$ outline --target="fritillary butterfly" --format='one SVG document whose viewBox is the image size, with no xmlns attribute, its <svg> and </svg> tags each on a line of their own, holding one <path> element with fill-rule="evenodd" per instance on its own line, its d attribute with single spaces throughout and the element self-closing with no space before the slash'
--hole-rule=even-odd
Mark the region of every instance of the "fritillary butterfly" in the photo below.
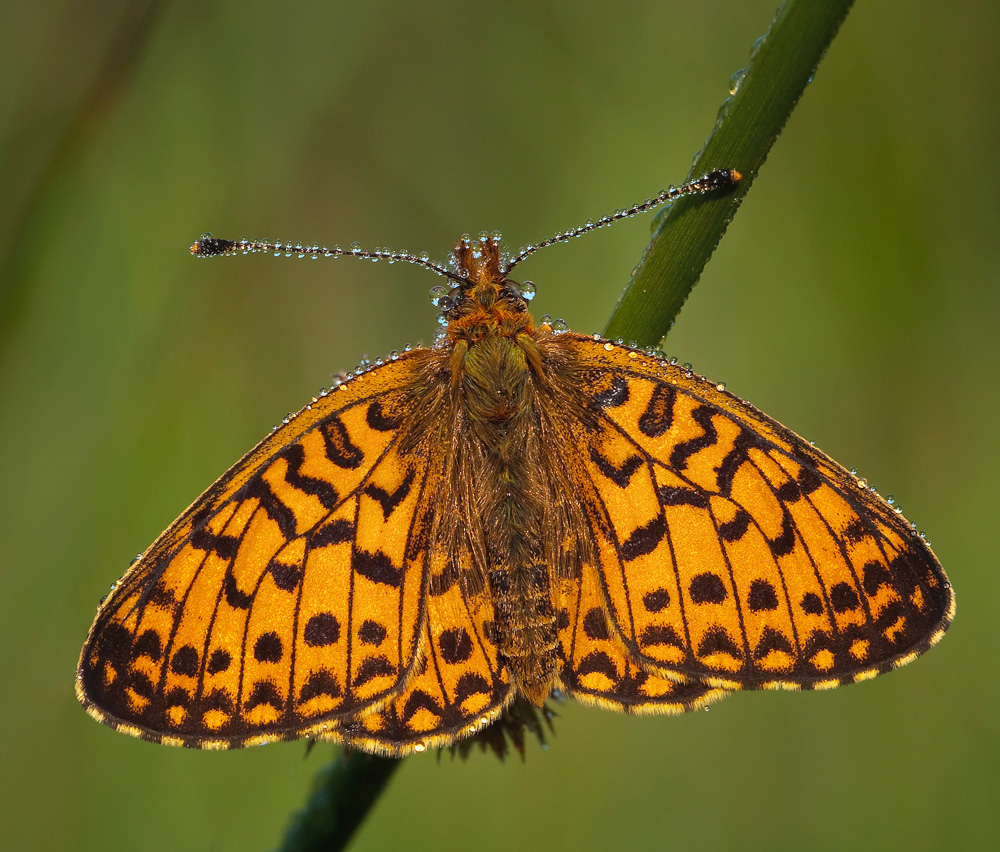
<svg viewBox="0 0 1000 852">
<path fill-rule="evenodd" d="M 436 345 L 394 354 L 321 393 L 240 460 L 186 510 L 129 569 L 100 607 L 78 664 L 77 695 L 92 716 L 126 733 L 172 745 L 227 749 L 302 736 L 339 741 L 372 752 L 395 756 L 455 742 L 489 725 L 517 700 L 540 706 L 555 689 L 588 704 L 630 712 L 674 713 L 704 706 L 734 690 L 826 688 L 869 678 L 910 661 L 940 639 L 954 615 L 953 591 L 929 546 L 887 501 L 814 447 L 718 385 L 643 351 L 534 321 L 526 308 L 534 286 L 509 279 L 512 268 L 534 251 L 685 194 L 728 188 L 741 176 L 722 170 L 507 257 L 497 235 L 460 241 L 447 268 L 410 254 L 203 238 L 191 248 L 199 256 L 258 251 L 386 259 L 428 266 L 452 282 L 436 296 L 445 329 Z"/>
</svg>

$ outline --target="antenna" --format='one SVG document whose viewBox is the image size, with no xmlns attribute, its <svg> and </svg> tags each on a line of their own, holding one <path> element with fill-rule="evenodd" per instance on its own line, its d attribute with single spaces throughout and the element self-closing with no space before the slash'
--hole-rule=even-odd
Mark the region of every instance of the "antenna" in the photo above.
<svg viewBox="0 0 1000 852">
<path fill-rule="evenodd" d="M 589 232 L 609 225 L 624 218 L 629 218 L 684 196 L 728 189 L 736 185 L 742 178 L 742 174 L 734 169 L 714 170 L 678 187 L 672 186 L 660 191 L 657 196 L 629 208 L 618 210 L 595 221 L 589 220 L 583 225 L 556 235 L 539 243 L 523 247 L 506 265 L 502 271 L 505 276 L 520 262 L 540 249 L 561 242 L 565 242 Z"/>
<path fill-rule="evenodd" d="M 440 275 L 463 284 L 466 280 L 457 273 L 431 261 L 428 254 L 414 255 L 405 252 L 379 248 L 371 251 L 364 250 L 356 243 L 345 249 L 337 245 L 333 247 L 274 242 L 243 237 L 236 241 L 216 237 L 206 232 L 190 246 L 190 252 L 197 257 L 208 257 L 241 254 L 262 253 L 272 253 L 276 256 L 282 255 L 289 257 L 296 255 L 300 258 L 308 256 L 312 258 L 350 256 L 375 262 L 384 259 L 390 263 L 401 262 L 423 266 Z"/>
<path fill-rule="evenodd" d="M 397 262 L 409 263 L 425 267 L 439 275 L 461 284 L 469 284 L 468 280 L 454 270 L 431 261 L 428 253 L 413 255 L 406 252 L 379 248 L 370 251 L 364 250 L 356 242 L 346 249 L 336 245 L 332 247 L 274 242 L 243 237 L 239 240 L 224 239 L 205 233 L 190 246 L 190 253 L 198 257 L 259 253 L 310 258 L 349 256 L 373 261 L 386 260 L 391 264 Z M 734 168 L 711 171 L 680 186 L 664 189 L 655 197 L 625 209 L 617 210 L 597 220 L 588 220 L 585 224 L 556 235 L 536 244 L 525 246 L 500 269 L 501 275 L 506 277 L 516 265 L 541 248 L 572 239 L 625 218 L 629 218 L 685 196 L 729 189 L 742 180 L 742 174 Z"/>
</svg>

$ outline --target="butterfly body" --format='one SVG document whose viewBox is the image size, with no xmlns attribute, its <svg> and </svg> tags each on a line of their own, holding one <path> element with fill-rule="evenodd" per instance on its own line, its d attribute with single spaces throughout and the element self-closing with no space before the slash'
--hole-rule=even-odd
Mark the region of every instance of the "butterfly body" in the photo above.
<svg viewBox="0 0 1000 852">
<path fill-rule="evenodd" d="M 153 544 L 102 603 L 81 656 L 77 694 L 93 716 L 125 732 L 171 744 L 220 749 L 302 736 L 336 739 L 376 753 L 401 754 L 455 742 L 491 723 L 518 697 L 540 706 L 555 688 L 584 702 L 631 712 L 680 713 L 744 688 L 822 688 L 871 677 L 912 659 L 940 638 L 955 612 L 950 585 L 928 546 L 888 503 L 817 449 L 723 389 L 655 356 L 597 338 L 534 325 L 521 290 L 501 261 L 499 238 L 461 242 L 455 249 L 456 286 L 442 305 L 447 331 L 437 346 L 406 351 L 318 396 L 228 471 Z"/>
</svg>

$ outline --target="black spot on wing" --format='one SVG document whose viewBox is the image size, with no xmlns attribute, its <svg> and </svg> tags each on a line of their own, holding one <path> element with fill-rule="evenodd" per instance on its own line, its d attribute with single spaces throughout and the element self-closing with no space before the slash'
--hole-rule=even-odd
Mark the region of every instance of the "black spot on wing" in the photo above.
<svg viewBox="0 0 1000 852">
<path fill-rule="evenodd" d="M 780 557 L 785 556 L 792 552 L 796 541 L 794 521 L 787 507 L 782 504 L 782 530 L 776 538 L 772 539 L 768 539 L 768 545 L 771 552 L 775 557 Z"/>
<path fill-rule="evenodd" d="M 885 586 L 892 587 L 892 576 L 885 566 L 880 563 L 873 561 L 866 563 L 863 569 L 863 587 L 867 595 L 874 596 L 880 587 Z"/>
<path fill-rule="evenodd" d="M 661 515 L 654 518 L 644 525 L 635 529 L 621 546 L 621 556 L 624 561 L 630 561 L 640 556 L 651 553 L 657 548 L 667 531 L 665 518 Z"/>
<path fill-rule="evenodd" d="M 606 618 L 603 610 L 599 608 L 592 608 L 586 614 L 583 621 L 584 632 L 589 639 L 596 640 L 605 640 L 609 638 L 609 633 Z"/>
<path fill-rule="evenodd" d="M 303 686 L 299 695 L 299 701 L 303 703 L 321 695 L 336 698 L 340 697 L 341 690 L 335 675 L 326 669 L 319 669 L 312 672 Z"/>
<path fill-rule="evenodd" d="M 802 610 L 806 613 L 812 615 L 821 615 L 824 611 L 823 603 L 819 595 L 813 592 L 808 592 L 803 595 L 800 604 Z"/>
<path fill-rule="evenodd" d="M 283 563 L 276 559 L 272 559 L 267 568 L 276 586 L 283 591 L 290 592 L 295 590 L 299 583 L 303 575 L 303 566 L 296 564 Z"/>
<path fill-rule="evenodd" d="M 727 597 L 727 591 L 725 585 L 719 576 L 711 572 L 703 572 L 696 575 L 690 582 L 689 591 L 692 601 L 697 604 L 718 604 L 724 602 Z"/>
<path fill-rule="evenodd" d="M 629 399 L 629 393 L 628 386 L 625 380 L 620 377 L 612 377 L 609 386 L 597 394 L 593 398 L 593 404 L 595 408 L 602 409 L 613 408 L 623 404 Z"/>
<path fill-rule="evenodd" d="M 277 633 L 273 631 L 269 631 L 260 635 L 255 642 L 254 647 L 254 657 L 257 662 L 265 663 L 273 663 L 280 662 L 284 653 L 283 645 L 280 638 Z"/>
<path fill-rule="evenodd" d="M 711 419 L 714 410 L 706 406 L 700 406 L 691 411 L 691 417 L 703 430 L 703 435 L 678 443 L 672 450 L 670 456 L 670 465 L 676 470 L 684 469 L 690 457 L 701 450 L 711 446 L 718 441 L 718 435 L 715 427 Z"/>
<path fill-rule="evenodd" d="M 621 488 L 625 488 L 635 472 L 643 466 L 643 460 L 638 456 L 632 456 L 623 461 L 621 465 L 617 467 L 598 453 L 597 449 L 591 448 L 590 453 L 591 459 L 605 477 L 609 479 Z"/>
<path fill-rule="evenodd" d="M 190 540 L 191 545 L 197 549 L 208 552 L 215 552 L 221 559 L 230 560 L 235 556 L 238 548 L 238 538 L 227 535 L 216 535 L 212 533 L 205 527 L 201 527 L 193 531 Z"/>
<path fill-rule="evenodd" d="M 576 670 L 576 674 L 581 677 L 593 673 L 600 673 L 617 683 L 620 678 L 619 672 L 608 654 L 602 651 L 594 651 L 584 656 Z"/>
<path fill-rule="evenodd" d="M 417 713 L 422 711 L 430 713 L 435 716 L 440 720 L 443 716 L 443 709 L 437 701 L 425 691 L 420 689 L 414 689 L 408 697 L 404 705 L 401 716 L 404 723 L 410 721 Z"/>
<path fill-rule="evenodd" d="M 369 427 L 377 431 L 386 432 L 396 429 L 401 424 L 401 418 L 395 414 L 388 414 L 382 404 L 376 400 L 369 405 L 366 414 L 366 421 Z"/>
<path fill-rule="evenodd" d="M 772 652 L 777 651 L 793 656 L 795 652 L 791 643 L 785 635 L 769 626 L 762 631 L 760 640 L 753 652 L 754 659 L 758 660 L 762 659 Z"/>
<path fill-rule="evenodd" d="M 758 448 L 765 446 L 762 440 L 752 432 L 742 428 L 735 440 L 732 448 L 721 461 L 716 470 L 718 487 L 721 494 L 730 494 L 734 477 L 743 464 L 749 461 L 749 453 L 751 449 Z"/>
<path fill-rule="evenodd" d="M 259 472 L 249 480 L 237 493 L 234 498 L 240 501 L 256 499 L 260 508 L 264 510 L 268 517 L 277 524 L 283 537 L 287 539 L 294 538 L 296 534 L 294 514 L 275 494 Z"/>
<path fill-rule="evenodd" d="M 304 629 L 303 638 L 306 644 L 312 647 L 326 647 L 334 644 L 339 640 L 340 632 L 340 625 L 338 619 L 330 612 L 320 612 L 310 617 Z"/>
<path fill-rule="evenodd" d="M 781 503 L 790 503 L 798 501 L 802 497 L 798 484 L 794 481 L 790 480 L 783 483 L 776 491 L 776 496 Z"/>
<path fill-rule="evenodd" d="M 357 573 L 376 583 L 380 583 L 396 588 L 400 588 L 402 584 L 403 574 L 402 568 L 394 565 L 388 556 L 381 551 L 370 552 L 358 550 L 354 554 L 352 560 L 352 569 Z"/>
<path fill-rule="evenodd" d="M 198 674 L 199 662 L 199 655 L 196 649 L 192 645 L 188 644 L 179 648 L 173 655 L 171 661 L 171 669 L 174 673 L 186 676 L 193 677 Z"/>
<path fill-rule="evenodd" d="M 295 488 L 305 493 L 315 496 L 328 511 L 335 508 L 339 500 L 339 496 L 336 490 L 327 480 L 315 478 L 301 473 L 301 469 L 305 462 L 305 450 L 300 444 L 292 444 L 280 452 L 279 457 L 286 459 L 288 467 L 284 479 Z"/>
<path fill-rule="evenodd" d="M 845 541 L 856 545 L 870 534 L 864 522 L 860 517 L 855 517 L 845 526 L 842 532 Z"/>
<path fill-rule="evenodd" d="M 674 628 L 668 625 L 648 625 L 643 631 L 640 637 L 640 645 L 644 647 L 663 645 L 667 645 L 677 647 L 683 649 L 685 646 L 683 641 Z"/>
<path fill-rule="evenodd" d="M 822 485 L 823 481 L 817 472 L 810 467 L 803 465 L 796 479 L 797 484 L 801 494 L 807 495 L 812 493 Z"/>
<path fill-rule="evenodd" d="M 215 649 L 210 656 L 207 668 L 208 674 L 217 674 L 228 670 L 232 662 L 231 654 L 227 651 L 222 649 Z"/>
<path fill-rule="evenodd" d="M 272 682 L 268 680 L 262 680 L 255 683 L 246 704 L 246 709 L 251 710 L 262 705 L 268 705 L 280 711 L 283 709 L 283 701 L 280 693 L 276 685 Z"/>
<path fill-rule="evenodd" d="M 646 592 L 643 596 L 643 604 L 647 611 L 652 612 L 659 612 L 666 608 L 670 602 L 670 592 L 665 588 L 661 588 Z"/>
<path fill-rule="evenodd" d="M 200 702 L 200 709 L 204 712 L 212 710 L 220 710 L 228 716 L 233 716 L 236 711 L 235 702 L 231 694 L 226 690 L 217 687 L 207 694 Z"/>
<path fill-rule="evenodd" d="M 732 520 L 719 525 L 718 530 L 719 535 L 725 542 L 734 542 L 740 540 L 746 533 L 749 527 L 751 520 L 750 514 L 740 507 L 736 513 Z"/>
<path fill-rule="evenodd" d="M 832 587 L 830 591 L 830 599 L 832 607 L 836 613 L 841 614 L 856 609 L 859 605 L 859 599 L 856 590 L 849 584 L 845 582 L 839 582 Z"/>
<path fill-rule="evenodd" d="M 467 672 L 460 677 L 456 686 L 455 703 L 460 704 L 469 698 L 475 695 L 493 695 L 493 690 L 490 684 L 485 678 L 478 674 L 473 672 Z"/>
<path fill-rule="evenodd" d="M 309 537 L 309 548 L 318 548 L 353 541 L 355 534 L 355 528 L 352 522 L 342 519 L 337 519 L 325 523 L 316 529 Z"/>
<path fill-rule="evenodd" d="M 673 413 L 676 396 L 676 391 L 673 386 L 666 384 L 655 385 L 650 399 L 638 422 L 639 429 L 645 436 L 653 438 L 660 437 L 669 430 L 673 422 Z"/>
<path fill-rule="evenodd" d="M 377 647 L 384 641 L 387 635 L 387 631 L 384 626 L 370 619 L 365 619 L 358 629 L 358 635 L 359 641 L 363 644 Z"/>
<path fill-rule="evenodd" d="M 339 416 L 334 416 L 320 426 L 320 432 L 324 439 L 325 451 L 328 458 L 333 464 L 346 469 L 356 469 L 363 463 L 364 453 L 351 441 L 348 431 Z"/>
<path fill-rule="evenodd" d="M 438 639 L 439 647 L 442 659 L 449 664 L 456 664 L 467 661 L 472 655 L 473 645 L 471 638 L 464 628 L 456 627 L 444 630 Z"/>
<path fill-rule="evenodd" d="M 388 659 L 384 656 L 379 655 L 369 657 L 364 660 L 358 670 L 358 672 L 353 681 L 353 687 L 359 688 L 374 678 L 384 676 L 391 676 L 396 673 L 396 669 Z"/>
<path fill-rule="evenodd" d="M 698 648 L 697 655 L 702 657 L 717 653 L 724 653 L 738 659 L 742 656 L 739 647 L 724 628 L 719 625 L 714 625 L 706 631 Z"/>
<path fill-rule="evenodd" d="M 240 609 L 245 610 L 249 609 L 253 601 L 253 594 L 243 592 L 238 586 L 233 571 L 232 564 L 227 569 L 223 583 L 223 589 L 226 602 L 235 609 Z"/>
<path fill-rule="evenodd" d="M 145 656 L 154 661 L 158 661 L 162 653 L 162 648 L 159 636 L 154 630 L 147 629 L 140 635 L 135 644 L 133 651 L 133 657 Z"/>
<path fill-rule="evenodd" d="M 379 503 L 382 509 L 384 518 L 388 519 L 395 509 L 409 494 L 415 478 L 415 471 L 410 469 L 403 481 L 397 488 L 390 493 L 376 485 L 370 484 L 365 488 L 363 493 Z"/>
<path fill-rule="evenodd" d="M 748 597 L 748 604 L 751 612 L 774 611 L 778 606 L 778 600 L 777 593 L 772 583 L 766 580 L 758 578 L 752 581 Z"/>
</svg>

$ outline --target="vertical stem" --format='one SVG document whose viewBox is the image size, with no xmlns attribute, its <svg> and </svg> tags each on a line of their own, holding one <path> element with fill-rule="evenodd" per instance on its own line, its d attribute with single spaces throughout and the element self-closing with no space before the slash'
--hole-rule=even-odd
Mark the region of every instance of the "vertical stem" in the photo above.
<svg viewBox="0 0 1000 852">
<path fill-rule="evenodd" d="M 748 67 L 733 77 L 734 93 L 722 103 L 716 125 L 694 163 L 690 177 L 716 169 L 735 168 L 745 176 L 732 193 L 685 197 L 667 207 L 653 220 L 651 239 L 605 330 L 605 335 L 646 346 L 658 344 L 666 335 L 795 106 L 810 81 L 854 0 L 787 0 L 779 7 L 765 37 L 755 42 Z"/>
</svg>

